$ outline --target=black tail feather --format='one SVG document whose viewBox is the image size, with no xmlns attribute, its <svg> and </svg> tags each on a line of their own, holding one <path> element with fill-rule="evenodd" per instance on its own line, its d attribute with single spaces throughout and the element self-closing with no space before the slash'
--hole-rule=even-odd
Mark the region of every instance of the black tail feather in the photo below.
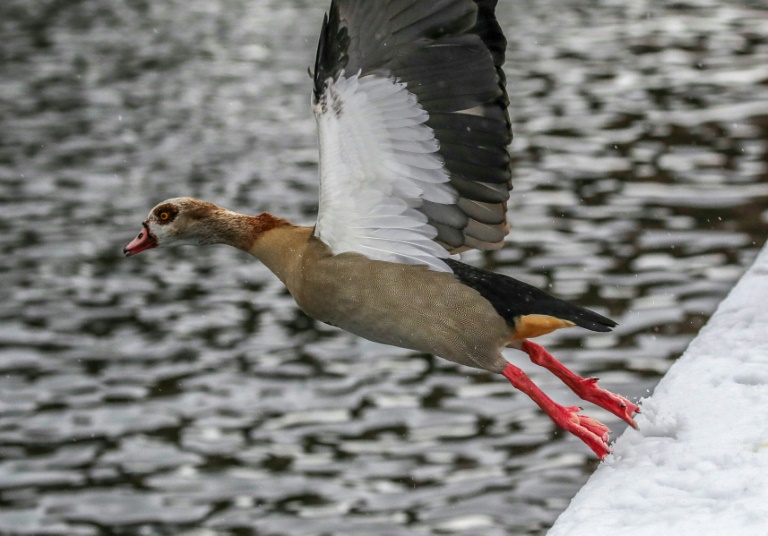
<svg viewBox="0 0 768 536">
<path fill-rule="evenodd" d="M 519 316 L 534 314 L 546 315 L 570 321 L 579 326 L 597 332 L 609 332 L 617 325 L 615 321 L 589 310 L 554 297 L 537 288 L 507 276 L 480 269 L 448 258 L 446 262 L 462 283 L 476 290 L 491 303 L 498 313 L 512 326 Z"/>
</svg>

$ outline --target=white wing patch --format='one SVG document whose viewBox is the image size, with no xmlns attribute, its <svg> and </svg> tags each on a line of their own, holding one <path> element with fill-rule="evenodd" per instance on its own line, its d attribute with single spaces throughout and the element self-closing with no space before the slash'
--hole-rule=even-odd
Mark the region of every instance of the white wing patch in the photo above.
<svg viewBox="0 0 768 536">
<path fill-rule="evenodd" d="M 372 259 L 409 264 L 425 264 L 437 271 L 452 271 L 441 259 L 448 256 L 448 252 L 434 240 L 438 232 L 417 209 L 426 200 L 444 204 L 454 204 L 458 195 L 448 183 L 449 177 L 438 151 L 439 146 L 432 130 L 425 123 L 429 116 L 402 82 L 375 75 L 345 77 L 342 71 L 335 83 L 328 83 L 325 92 L 314 106 L 319 132 L 321 185 L 319 211 L 315 234 L 329 246 L 334 253 L 358 252 Z"/>
</svg>

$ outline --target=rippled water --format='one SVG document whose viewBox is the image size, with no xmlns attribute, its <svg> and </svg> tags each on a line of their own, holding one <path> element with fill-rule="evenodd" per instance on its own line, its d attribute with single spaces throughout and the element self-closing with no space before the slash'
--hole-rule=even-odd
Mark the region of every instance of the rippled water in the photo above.
<svg viewBox="0 0 768 536">
<path fill-rule="evenodd" d="M 303 316 L 271 273 L 244 254 L 223 247 L 155 251 L 127 260 L 120 253 L 151 206 L 169 196 L 196 195 L 243 212 L 269 211 L 310 224 L 316 209 L 316 145 L 307 75 L 325 2 L 302 0 L 37 1 L 5 0 L 0 5 L 0 506 L 0 533 L 61 535 L 164 534 L 300 535 L 543 534 L 595 467 L 595 460 L 580 441 L 559 431 L 531 402 L 500 377 L 361 340 Z M 635 398 L 647 395 L 757 253 L 768 231 L 768 13 L 762 1 L 579 1 L 500 0 L 499 15 L 510 42 L 507 68 L 514 126 L 515 188 L 509 210 L 514 230 L 504 251 L 467 258 L 606 313 L 622 324 L 612 335 L 570 330 L 545 339 L 550 350 L 580 373 L 600 375 L 604 386 Z M 557 401 L 574 403 L 571 393 L 548 373 L 525 367 Z M 586 410 L 621 432 L 619 420 L 591 407 Z"/>
</svg>

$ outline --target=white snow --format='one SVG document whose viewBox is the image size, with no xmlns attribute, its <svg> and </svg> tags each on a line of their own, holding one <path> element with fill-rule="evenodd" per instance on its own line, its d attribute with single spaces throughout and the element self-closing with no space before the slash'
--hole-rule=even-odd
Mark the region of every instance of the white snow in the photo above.
<svg viewBox="0 0 768 536">
<path fill-rule="evenodd" d="M 636 420 L 640 430 L 629 429 L 613 444 L 613 452 L 591 477 L 549 532 L 548 536 L 716 536 L 768 536 L 768 251 L 766 247 L 682 356 L 671 368 L 651 396 L 641 403 L 642 413 Z"/>
</svg>

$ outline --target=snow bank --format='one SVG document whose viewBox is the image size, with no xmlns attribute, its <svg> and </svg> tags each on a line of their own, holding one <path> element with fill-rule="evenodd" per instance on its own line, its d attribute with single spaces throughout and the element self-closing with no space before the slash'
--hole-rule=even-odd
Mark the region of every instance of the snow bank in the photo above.
<svg viewBox="0 0 768 536">
<path fill-rule="evenodd" d="M 613 453 L 596 471 L 549 532 L 548 536 L 626 536 L 693 535 L 768 536 L 768 251 L 766 247 L 682 356 L 661 381 L 652 396 L 641 403 L 643 413 L 636 418 L 640 430 L 628 429 L 614 444 Z"/>
</svg>

